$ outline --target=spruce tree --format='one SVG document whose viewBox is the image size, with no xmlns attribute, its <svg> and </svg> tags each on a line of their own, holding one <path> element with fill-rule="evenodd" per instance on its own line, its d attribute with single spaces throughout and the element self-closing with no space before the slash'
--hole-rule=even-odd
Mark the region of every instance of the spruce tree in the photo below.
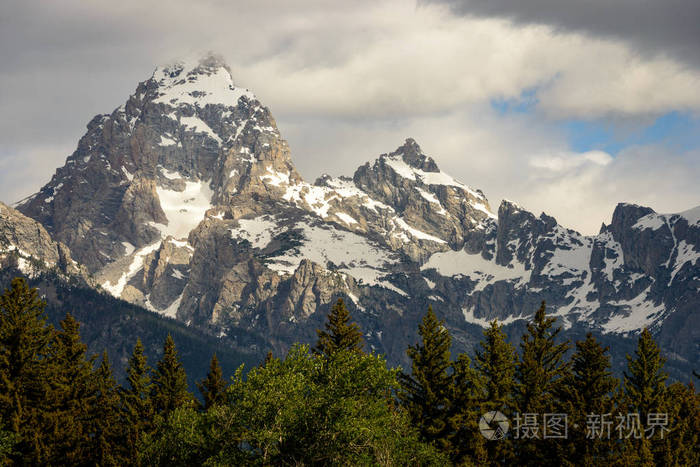
<svg viewBox="0 0 700 467">
<path fill-rule="evenodd" d="M 148 365 L 142 341 L 138 338 L 126 369 L 128 386 L 121 391 L 122 406 L 124 411 L 123 418 L 127 427 L 126 442 L 129 464 L 138 464 L 138 444 L 143 434 L 151 432 L 153 421 L 153 402 L 151 398 L 151 369 Z"/>
<path fill-rule="evenodd" d="M 268 349 L 268 353 L 267 351 L 264 361 L 262 365 L 263 367 L 268 365 L 273 359 L 274 357 L 272 351 L 269 351 Z"/>
<path fill-rule="evenodd" d="M 177 408 L 192 405 L 194 401 L 192 396 L 188 390 L 186 373 L 179 359 L 175 345 L 171 335 L 169 333 L 164 343 L 163 355 L 157 366 L 154 376 L 151 391 L 151 395 L 155 412 L 160 415 L 165 419 Z"/>
<path fill-rule="evenodd" d="M 475 353 L 475 367 L 483 384 L 480 399 L 480 413 L 484 414 L 494 411 L 500 412 L 510 419 L 514 411 L 514 378 L 517 355 L 512 345 L 506 341 L 506 336 L 498 322 L 494 319 L 483 333 L 484 337 Z M 485 441 L 486 457 L 490 465 L 502 464 L 511 462 L 513 458 L 513 450 L 510 438 Z"/>
<path fill-rule="evenodd" d="M 118 466 L 128 463 L 128 453 L 126 445 L 127 436 L 126 421 L 121 416 L 120 411 L 121 407 L 117 384 L 113 376 L 111 366 L 106 352 L 104 352 L 99 366 L 95 372 L 96 387 L 97 391 L 91 426 L 92 452 L 92 460 L 95 465 L 106 466 Z"/>
<path fill-rule="evenodd" d="M 642 435 L 640 439 L 629 439 L 628 451 L 638 452 L 643 464 L 652 464 L 655 458 L 659 457 L 660 434 L 658 430 L 651 439 L 644 435 L 648 428 L 649 414 L 663 414 L 665 408 L 666 386 L 665 382 L 668 376 L 663 370 L 665 359 L 660 355 L 660 351 L 649 330 L 645 327 L 640 336 L 634 358 L 628 355 L 628 371 L 624 372 L 624 383 L 625 405 L 628 412 L 638 414 L 641 427 Z"/>
<path fill-rule="evenodd" d="M 204 400 L 204 409 L 207 410 L 212 406 L 222 404 L 226 402 L 226 390 L 227 384 L 224 379 L 222 374 L 222 370 L 219 364 L 216 354 L 214 354 L 211 360 L 209 371 L 206 378 L 197 384 L 198 388 L 202 395 Z"/>
<path fill-rule="evenodd" d="M 545 414 L 563 413 L 562 396 L 563 386 L 570 374 L 570 362 L 565 361 L 565 355 L 570 346 L 568 342 L 556 342 L 561 329 L 552 327 L 557 319 L 546 316 L 546 308 L 544 300 L 527 327 L 527 332 L 523 335 L 521 343 L 521 357 L 516 367 L 516 379 L 515 392 L 517 409 L 524 422 L 525 414 L 534 414 L 537 419 L 538 431 L 536 437 L 525 439 L 522 435 L 515 444 L 517 456 L 528 465 L 540 465 L 555 464 L 559 462 L 557 451 L 561 440 L 552 438 L 551 428 L 545 440 L 546 421 L 544 419 Z"/>
<path fill-rule="evenodd" d="M 51 405 L 55 409 L 51 417 L 52 429 L 51 441 L 52 447 L 51 463 L 65 465 L 83 465 L 88 463 L 91 447 L 89 443 L 91 414 L 96 406 L 96 388 L 92 370 L 95 357 L 87 358 L 87 347 L 81 340 L 79 332 L 80 324 L 70 313 L 60 323 L 60 329 L 56 334 L 51 354 L 51 363 L 52 373 L 50 380 L 52 387 L 48 400 Z"/>
<path fill-rule="evenodd" d="M 41 464 L 47 462 L 50 448 L 50 420 L 46 419 L 51 409 L 47 404 L 47 396 L 50 392 L 49 380 L 51 376 L 49 354 L 54 335 L 53 327 L 47 325 L 44 313 L 45 303 L 38 298 L 36 289 L 30 289 L 24 279 L 16 278 L 0 297 L 0 416 L 11 434 L 7 436 L 13 438 L 13 451 L 9 456 L 12 461 L 19 464 Z"/>
<path fill-rule="evenodd" d="M 663 370 L 665 359 L 660 355 L 660 351 L 649 330 L 645 327 L 640 336 L 634 358 L 628 355 L 628 371 L 624 372 L 624 388 L 630 407 L 637 410 L 643 423 L 647 418 L 647 414 L 658 411 L 663 405 L 666 387 L 665 382 L 668 376 Z"/>
<path fill-rule="evenodd" d="M 351 316 L 344 303 L 343 299 L 339 298 L 335 305 L 332 308 L 328 316 L 328 320 L 325 325 L 325 331 L 317 330 L 318 340 L 314 352 L 322 355 L 329 356 L 340 350 L 350 350 L 361 352 L 363 348 L 364 344 L 363 338 L 358 325 L 351 321 Z"/>
<path fill-rule="evenodd" d="M 668 430 L 665 434 L 663 440 L 656 441 L 661 445 L 661 455 L 657 459 L 657 463 L 671 466 L 700 465 L 700 394 L 696 393 L 693 383 L 687 385 L 677 382 L 672 384 L 667 388 L 666 395 L 665 411 L 668 421 Z"/>
<path fill-rule="evenodd" d="M 613 427 L 616 415 L 614 394 L 618 385 L 610 370 L 610 358 L 608 354 L 608 347 L 603 348 L 589 332 L 586 339 L 576 343 L 576 351 L 572 357 L 572 373 L 566 380 L 563 390 L 566 412 L 568 416 L 568 437 L 566 441 L 561 441 L 562 455 L 567 465 L 594 465 L 599 462 L 608 463 L 615 454 L 616 444 L 613 440 L 615 435 Z"/>
<path fill-rule="evenodd" d="M 450 426 L 449 451 L 450 458 L 455 465 L 482 465 L 486 462 L 485 439 L 479 432 L 478 423 L 481 413 L 480 400 L 483 390 L 483 380 L 477 371 L 472 367 L 470 358 L 465 354 L 460 354 L 453 364 L 453 381 L 450 399 L 450 409 L 449 422 Z"/>
<path fill-rule="evenodd" d="M 450 399 L 453 386 L 453 378 L 449 371 L 451 366 L 450 355 L 451 337 L 443 322 L 438 320 L 431 306 L 419 326 L 420 343 L 409 347 L 407 353 L 412 362 L 412 375 L 401 374 L 402 391 L 398 394 L 413 423 L 418 429 L 423 439 L 444 451 L 449 451 L 450 425 L 449 421 L 450 411 Z"/>
</svg>

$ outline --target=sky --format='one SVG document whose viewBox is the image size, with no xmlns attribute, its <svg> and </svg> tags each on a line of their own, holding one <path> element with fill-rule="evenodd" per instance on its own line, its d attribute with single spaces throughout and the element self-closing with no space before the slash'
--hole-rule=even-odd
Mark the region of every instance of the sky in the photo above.
<svg viewBox="0 0 700 467">
<path fill-rule="evenodd" d="M 513 200 L 534 213 L 547 212 L 565 226 L 593 235 L 609 220 L 617 202 L 634 202 L 668 214 L 700 205 L 700 31 L 698 0 L 590 0 L 582 3 L 553 0 L 357 0 L 346 2 L 319 0 L 259 0 L 253 1 L 191 0 L 49 1 L 27 0 L 0 4 L 0 200 L 10 204 L 38 190 L 74 150 L 92 116 L 116 109 L 157 66 L 181 57 L 213 51 L 226 58 L 237 84 L 252 90 L 274 115 L 282 135 L 288 140 L 295 164 L 306 179 L 313 180 L 323 172 L 350 176 L 358 166 L 399 146 L 412 136 L 442 169 L 468 185 L 484 190 L 494 211 L 502 199 Z"/>
</svg>

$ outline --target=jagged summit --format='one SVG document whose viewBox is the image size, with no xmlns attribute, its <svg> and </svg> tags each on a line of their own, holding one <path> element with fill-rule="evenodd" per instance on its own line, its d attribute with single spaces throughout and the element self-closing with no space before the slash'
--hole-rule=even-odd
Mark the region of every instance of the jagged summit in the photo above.
<svg viewBox="0 0 700 467">
<path fill-rule="evenodd" d="M 457 191 L 474 200 L 473 204 L 478 210 L 482 211 L 490 217 L 495 217 L 491 211 L 486 198 L 481 190 L 474 189 L 458 181 L 440 169 L 432 158 L 424 154 L 417 142 L 411 138 L 407 138 L 404 144 L 391 153 L 381 155 L 371 163 L 369 162 L 358 168 L 353 177 L 356 184 L 363 189 L 376 192 L 377 188 L 372 186 L 366 179 L 370 172 L 375 174 L 374 178 L 381 173 L 381 177 L 391 181 L 395 184 L 402 185 L 401 178 L 412 185 L 418 185 L 422 187 L 435 187 L 431 190 L 443 191 L 448 190 Z"/>
<path fill-rule="evenodd" d="M 351 177 L 320 176 L 313 185 L 303 180 L 269 110 L 252 93 L 235 85 L 229 68 L 220 58 L 210 55 L 157 68 L 118 109 L 92 119 L 75 152 L 38 193 L 18 206 L 18 210 L 42 224 L 47 231 L 33 243 L 46 243 L 44 236 L 68 246 L 74 259 L 86 267 L 105 291 L 134 303 L 222 335 L 244 327 L 283 347 L 316 328 L 311 316 L 343 294 L 362 314 L 371 345 L 389 353 L 406 347 L 406 337 L 429 303 L 440 308 L 452 330 L 465 331 L 465 324 L 485 326 L 493 319 L 517 321 L 546 298 L 566 326 L 583 323 L 610 332 L 627 332 L 662 322 L 665 310 L 692 310 L 684 304 L 696 304 L 697 284 L 700 238 L 698 208 L 679 215 L 655 214 L 651 209 L 622 203 L 615 212 L 612 224 L 594 237 L 586 237 L 560 226 L 554 218 L 543 214 L 538 217 L 512 201 L 503 200 L 495 215 L 483 193 L 445 174 L 413 138 L 406 139 L 395 151 L 383 154 L 359 167 Z M 33 226 L 17 215 L 9 223 Z"/>
<path fill-rule="evenodd" d="M 158 86 L 157 95 L 152 102 L 174 105 L 189 104 L 203 107 L 209 104 L 214 105 L 235 106 L 240 98 L 244 96 L 251 100 L 255 99 L 254 94 L 248 90 L 236 86 L 233 81 L 230 68 L 221 56 L 215 55 L 210 53 L 201 58 L 188 58 L 176 61 L 174 63 L 156 68 L 150 80 Z"/>
<path fill-rule="evenodd" d="M 402 146 L 393 152 L 382 156 L 397 159 L 399 158 L 412 167 L 427 172 L 438 172 L 440 171 L 434 160 L 430 157 L 424 154 L 418 143 L 412 138 L 407 138 Z"/>
<path fill-rule="evenodd" d="M 271 171 L 286 173 L 291 181 L 301 179 L 291 162 L 287 144 L 281 137 L 269 110 L 260 103 L 250 91 L 234 86 L 228 66 L 219 57 L 208 55 L 196 60 L 189 59 L 156 69 L 150 78 L 140 83 L 126 102 L 109 114 L 99 115 L 92 119 L 75 152 L 40 191 L 17 206 L 21 212 L 41 222 L 51 234 L 77 252 L 77 259 L 94 272 L 142 248 L 153 245 L 170 235 L 181 241 L 203 219 L 205 211 L 218 204 L 230 204 L 237 195 L 254 192 L 267 197 L 260 177 Z"/>
</svg>

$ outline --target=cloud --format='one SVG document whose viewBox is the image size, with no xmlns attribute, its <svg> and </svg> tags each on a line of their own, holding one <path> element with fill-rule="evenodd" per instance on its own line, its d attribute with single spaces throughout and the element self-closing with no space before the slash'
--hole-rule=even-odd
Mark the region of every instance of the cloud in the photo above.
<svg viewBox="0 0 700 467">
<path fill-rule="evenodd" d="M 594 164 L 604 167 L 611 163 L 613 159 L 611 155 L 603 151 L 589 151 L 582 153 L 572 153 L 553 155 L 537 156 L 530 159 L 530 165 L 536 169 L 541 169 L 549 172 L 556 176 L 563 172 L 567 172 L 585 165 Z"/>
<path fill-rule="evenodd" d="M 449 5 L 456 13 L 468 16 L 507 18 L 522 24 L 544 24 L 552 26 L 557 30 L 581 32 L 593 37 L 603 37 L 623 40 L 640 54 L 672 56 L 685 62 L 696 68 L 700 67 L 700 50 L 697 46 L 700 41 L 700 30 L 697 25 L 697 20 L 700 16 L 700 3 L 694 0 L 653 0 L 649 1 L 629 0 L 597 0 L 575 1 L 547 0 L 423 0 L 428 3 Z"/>
<path fill-rule="evenodd" d="M 536 89 L 537 108 L 553 118 L 617 116 L 626 118 L 662 114 L 670 110 L 700 111 L 700 70 L 689 69 L 681 63 L 665 57 L 643 57 L 618 41 L 595 39 L 576 33 L 560 33 L 547 26 L 515 25 L 506 20 L 453 17 L 436 8 L 411 9 L 397 5 L 390 22 L 368 19 L 368 26 L 383 31 L 373 34 L 374 40 L 363 47 L 362 51 L 329 64 L 304 65 L 307 48 L 289 48 L 283 57 L 275 56 L 253 63 L 239 74 L 246 82 L 255 83 L 257 92 L 277 104 L 282 112 L 389 116 L 449 111 L 495 98 L 508 99 L 518 98 L 524 90 Z M 353 37 L 336 38 L 341 44 Z"/>
<path fill-rule="evenodd" d="M 443 4 L 412 3 L 401 0 L 334 2 L 319 0 L 199 1 L 174 0 L 101 2 L 5 1 L 0 16 L 0 116 L 0 200 L 13 201 L 38 189 L 73 150 L 92 115 L 113 111 L 157 65 L 193 52 L 213 50 L 225 55 L 238 83 L 253 90 L 272 111 L 292 149 L 295 162 L 307 178 L 317 177 L 320 166 L 333 173 L 352 173 L 356 166 L 398 146 L 408 136 L 415 137 L 445 170 L 486 191 L 495 205 L 501 197 L 518 200 L 533 210 L 544 209 L 572 226 L 589 231 L 608 215 L 617 200 L 648 202 L 652 207 L 672 205 L 684 208 L 689 198 L 700 199 L 698 188 L 686 181 L 697 153 L 654 152 L 644 146 L 618 155 L 603 166 L 604 156 L 575 154 L 556 122 L 561 119 L 619 119 L 634 125 L 670 111 L 700 112 L 700 71 L 678 53 L 642 53 L 632 37 L 566 25 L 561 21 L 539 21 L 501 12 L 456 15 Z M 663 182 L 654 193 L 636 189 L 632 168 L 621 170 L 626 160 L 641 160 L 645 168 L 677 178 L 685 191 Z M 499 115 L 489 106 L 493 100 L 516 100 L 530 92 L 534 106 L 522 115 Z M 574 205 L 586 210 L 586 219 L 576 218 Z M 599 186 L 604 182 L 618 189 Z"/>
<path fill-rule="evenodd" d="M 660 212 L 679 212 L 700 204 L 700 150 L 673 153 L 667 146 L 641 145 L 630 147 L 613 156 L 603 151 L 573 152 L 556 126 L 543 121 L 535 115 L 500 115 L 487 105 L 460 111 L 411 119 L 370 119 L 359 124 L 353 120 L 278 121 L 281 131 L 288 138 L 297 166 L 305 177 L 312 179 L 319 175 L 319 167 L 334 175 L 351 175 L 358 166 L 398 147 L 408 135 L 414 137 L 426 153 L 434 157 L 440 168 L 466 184 L 483 190 L 495 211 L 502 199 L 514 200 L 537 215 L 542 212 L 552 215 L 563 225 L 586 234 L 596 234 L 603 222 L 609 223 L 617 202 L 632 202 L 649 206 Z"/>
</svg>

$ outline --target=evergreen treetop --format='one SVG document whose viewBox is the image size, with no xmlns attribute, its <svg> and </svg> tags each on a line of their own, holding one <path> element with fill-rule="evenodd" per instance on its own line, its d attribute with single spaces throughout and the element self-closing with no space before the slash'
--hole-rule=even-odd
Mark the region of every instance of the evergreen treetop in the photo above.
<svg viewBox="0 0 700 467">
<path fill-rule="evenodd" d="M 484 386 L 483 400 L 491 410 L 498 410 L 506 414 L 510 413 L 512 406 L 512 399 L 514 383 L 515 366 L 517 361 L 517 355 L 512 345 L 506 341 L 506 336 L 498 322 L 494 319 L 483 333 L 484 337 L 475 353 L 475 367 L 483 378 Z"/>
<path fill-rule="evenodd" d="M 626 398 L 630 408 L 635 410 L 640 414 L 641 420 L 645 421 L 648 413 L 658 412 L 662 406 L 666 387 L 665 382 L 668 376 L 663 370 L 665 359 L 661 356 L 660 351 L 649 330 L 645 327 L 640 336 L 634 358 L 628 355 L 628 371 L 624 372 L 624 387 Z"/>
<path fill-rule="evenodd" d="M 516 369 L 516 388 L 518 409 L 522 413 L 552 413 L 556 407 L 556 400 L 563 382 L 569 374 L 571 364 L 565 360 L 565 355 L 570 346 L 568 341 L 557 343 L 557 338 L 561 330 L 561 327 L 553 328 L 557 318 L 546 316 L 546 305 L 544 300 L 531 321 L 527 325 L 527 331 L 523 336 L 520 344 L 521 350 L 521 356 Z"/>
<path fill-rule="evenodd" d="M 615 433 L 605 423 L 611 423 L 616 415 L 615 395 L 618 385 L 610 370 L 610 360 L 607 347 L 603 348 L 589 332 L 584 340 L 576 342 L 576 350 L 572 357 L 572 373 L 567 379 L 563 388 L 563 408 L 568 417 L 568 439 L 561 442 L 560 453 L 567 465 L 593 465 L 598 462 L 609 463 L 619 455 L 619 444 L 612 439 Z M 591 437 L 591 427 L 596 430 Z M 596 424 L 591 426 L 591 420 Z"/>
<path fill-rule="evenodd" d="M 422 436 L 426 441 L 444 449 L 447 445 L 450 431 L 449 419 L 450 411 L 450 399 L 453 381 L 450 371 L 452 365 L 450 351 L 451 337 L 443 322 L 439 320 L 430 306 L 427 313 L 419 326 L 420 343 L 409 347 L 407 352 L 412 364 L 412 375 L 402 374 L 400 379 L 402 387 L 399 397 Z"/>
<path fill-rule="evenodd" d="M 493 411 L 498 411 L 510 418 L 515 410 L 514 403 L 514 393 L 515 383 L 514 379 L 517 356 L 515 349 L 507 340 L 502 328 L 497 321 L 493 320 L 488 328 L 483 331 L 484 338 L 480 343 L 475 356 L 475 367 L 482 382 L 479 404 L 481 415 Z M 502 439 L 497 441 L 490 441 L 485 443 L 485 457 L 492 466 L 501 463 L 510 463 L 513 458 L 512 444 L 510 439 Z"/>
<path fill-rule="evenodd" d="M 39 299 L 36 289 L 30 289 L 25 280 L 21 278 L 15 278 L 0 297 L 0 415 L 8 430 L 14 434 L 14 452 L 10 457 L 15 462 L 21 464 L 39 464 L 47 461 L 50 449 L 48 436 L 41 436 L 49 431 L 47 415 L 54 409 L 47 404 L 47 397 L 50 393 L 49 377 L 52 370 L 49 357 L 55 334 L 53 327 L 47 324 L 44 312 L 45 302 Z"/>
<path fill-rule="evenodd" d="M 226 391 L 227 385 L 223 377 L 222 370 L 219 364 L 216 354 L 214 354 L 211 360 L 209 371 L 206 378 L 202 381 L 197 383 L 197 386 L 203 396 L 204 402 L 204 408 L 207 409 L 217 404 L 223 404 L 226 400 Z"/>
<path fill-rule="evenodd" d="M 187 406 L 193 404 L 193 398 L 188 390 L 186 373 L 179 359 L 175 345 L 171 335 L 169 333 L 164 343 L 163 354 L 161 359 L 157 364 L 157 368 L 154 374 L 153 383 L 151 388 L 153 405 L 156 412 L 166 418 L 174 410 L 179 407 Z"/>
<path fill-rule="evenodd" d="M 534 414 L 542 420 L 545 414 L 564 413 L 564 386 L 570 375 L 570 363 L 564 359 L 569 346 L 568 342 L 555 342 L 562 328 L 553 328 L 556 318 L 546 316 L 546 306 L 544 300 L 527 327 L 527 331 L 523 336 L 521 342 L 521 355 L 516 368 L 515 402 L 518 414 Z M 536 439 L 519 438 L 514 445 L 516 455 L 523 464 L 537 466 L 547 464 L 548 460 L 557 457 L 556 453 L 561 447 L 558 439 L 546 438 L 543 433 L 547 425 L 543 424 Z"/>
<path fill-rule="evenodd" d="M 343 299 L 339 298 L 329 313 L 327 322 L 325 324 L 325 330 L 317 330 L 318 340 L 314 350 L 317 354 L 329 356 L 340 350 L 350 350 L 361 352 L 364 345 L 364 341 L 358 325 L 351 321 L 351 316 L 344 303 Z"/>
</svg>

